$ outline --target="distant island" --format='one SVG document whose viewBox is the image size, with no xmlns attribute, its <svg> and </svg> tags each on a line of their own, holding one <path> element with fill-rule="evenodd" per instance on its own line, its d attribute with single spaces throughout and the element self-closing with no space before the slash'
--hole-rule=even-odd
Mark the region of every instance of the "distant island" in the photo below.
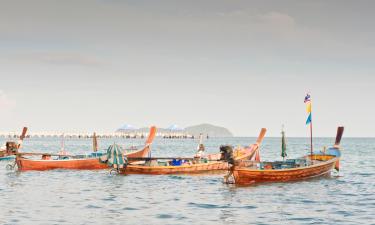
<svg viewBox="0 0 375 225">
<path fill-rule="evenodd" d="M 196 136 L 200 134 L 201 133 L 203 133 L 203 135 L 211 137 L 233 137 L 233 134 L 226 128 L 209 124 L 201 124 L 197 125 L 188 127 L 185 128 L 185 132 Z"/>
<path fill-rule="evenodd" d="M 202 124 L 191 126 L 185 128 L 181 128 L 176 125 L 171 125 L 170 127 L 166 128 L 159 128 L 158 126 L 158 132 L 166 134 L 171 133 L 184 133 L 188 135 L 198 136 L 202 133 L 204 136 L 215 137 L 233 137 L 233 134 L 226 128 L 205 123 L 206 124 Z M 116 133 L 129 133 L 142 132 L 147 133 L 149 129 L 148 127 L 140 128 L 138 129 L 130 125 L 124 125 L 124 126 L 116 130 Z"/>
</svg>

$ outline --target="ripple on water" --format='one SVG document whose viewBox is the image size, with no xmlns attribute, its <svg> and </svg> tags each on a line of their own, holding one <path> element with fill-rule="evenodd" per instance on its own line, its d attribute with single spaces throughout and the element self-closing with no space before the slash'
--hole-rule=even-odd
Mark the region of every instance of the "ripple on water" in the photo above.
<svg viewBox="0 0 375 225">
<path fill-rule="evenodd" d="M 173 216 L 168 214 L 160 214 L 156 215 L 157 218 L 164 219 L 168 219 L 173 218 Z"/>
<path fill-rule="evenodd" d="M 86 206 L 86 208 L 93 209 L 97 209 L 102 208 L 102 207 L 95 205 L 90 204 Z"/>
<path fill-rule="evenodd" d="M 116 198 L 113 196 L 110 197 L 102 198 L 103 201 L 112 201 L 110 202 L 116 201 Z"/>
<path fill-rule="evenodd" d="M 138 208 L 128 207 L 124 207 L 123 210 L 131 211 L 140 210 Z"/>
<path fill-rule="evenodd" d="M 168 177 L 173 180 L 185 180 L 186 178 L 186 176 L 171 175 L 168 176 Z"/>
<path fill-rule="evenodd" d="M 214 204 L 198 203 L 194 203 L 190 202 L 189 205 L 193 207 L 202 208 L 208 209 L 221 208 L 230 208 L 230 207 L 225 205 L 223 206 Z"/>
</svg>

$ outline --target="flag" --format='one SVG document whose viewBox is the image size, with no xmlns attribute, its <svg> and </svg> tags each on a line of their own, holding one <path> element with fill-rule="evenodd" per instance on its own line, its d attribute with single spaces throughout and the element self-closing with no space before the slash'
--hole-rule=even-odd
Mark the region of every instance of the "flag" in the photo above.
<svg viewBox="0 0 375 225">
<path fill-rule="evenodd" d="M 312 106 L 311 108 L 311 102 L 310 101 L 306 103 L 306 111 L 307 113 L 311 113 L 312 109 L 311 111 Z"/>
<path fill-rule="evenodd" d="M 312 120 L 312 118 L 311 113 L 310 113 L 306 121 L 306 125 L 310 124 Z"/>
<path fill-rule="evenodd" d="M 311 101 L 311 97 L 309 93 L 307 93 L 306 97 L 305 95 L 304 103 L 310 102 Z"/>
<path fill-rule="evenodd" d="M 309 93 L 307 93 L 305 97 L 304 102 L 306 105 L 306 110 L 308 114 L 308 117 L 306 121 L 306 125 L 310 124 L 312 120 L 312 114 L 311 97 Z"/>
</svg>

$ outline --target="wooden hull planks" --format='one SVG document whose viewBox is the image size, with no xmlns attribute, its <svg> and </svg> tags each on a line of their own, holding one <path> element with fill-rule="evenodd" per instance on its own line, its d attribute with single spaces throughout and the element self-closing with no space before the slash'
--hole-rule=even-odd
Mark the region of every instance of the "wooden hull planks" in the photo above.
<svg viewBox="0 0 375 225">
<path fill-rule="evenodd" d="M 78 159 L 56 160 L 41 160 L 29 159 L 21 157 L 16 157 L 16 161 L 19 171 L 40 170 L 38 171 L 46 170 L 63 169 L 70 170 L 68 169 L 75 170 L 86 170 L 105 169 L 109 167 L 107 165 L 99 162 L 99 158 Z"/>
<path fill-rule="evenodd" d="M 251 184 L 259 182 L 283 182 L 303 180 L 305 179 L 322 176 L 329 174 L 334 168 L 339 159 L 335 157 L 326 161 L 321 161 L 317 162 L 312 165 L 303 167 L 286 169 L 267 169 L 261 170 L 257 169 L 253 169 L 242 167 L 236 167 L 233 172 L 234 179 L 236 184 L 240 185 L 244 185 Z"/>
<path fill-rule="evenodd" d="M 29 159 L 21 156 L 17 156 L 16 161 L 18 168 L 18 170 L 23 171 L 34 170 L 38 170 L 42 171 L 43 170 L 64 169 L 83 170 L 91 170 L 106 169 L 109 167 L 105 163 L 101 163 L 97 157 L 93 158 L 73 159 L 59 160 L 61 159 L 50 160 L 46 160 L 40 159 L 42 160 Z M 150 147 L 146 146 L 144 149 L 134 152 L 126 154 L 127 157 L 146 157 L 150 151 Z"/>
<path fill-rule="evenodd" d="M 202 163 L 190 165 L 172 166 L 144 166 L 132 165 L 128 165 L 126 169 L 120 171 L 121 174 L 142 174 L 155 175 L 178 174 L 188 174 L 203 173 L 213 171 L 223 171 L 223 172 L 228 169 L 228 164 L 225 162 L 211 162 L 207 163 Z"/>
</svg>

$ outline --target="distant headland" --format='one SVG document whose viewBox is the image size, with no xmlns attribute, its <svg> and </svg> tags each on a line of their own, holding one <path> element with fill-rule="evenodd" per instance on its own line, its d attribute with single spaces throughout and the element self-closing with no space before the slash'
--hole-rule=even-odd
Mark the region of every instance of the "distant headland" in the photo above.
<svg viewBox="0 0 375 225">
<path fill-rule="evenodd" d="M 172 125 L 166 128 L 159 128 L 158 126 L 158 134 L 163 134 L 159 136 L 170 135 L 182 135 L 193 136 L 198 137 L 201 133 L 205 136 L 214 137 L 233 137 L 233 134 L 226 128 L 210 124 L 205 123 L 203 124 L 196 125 L 183 128 L 182 128 L 177 125 Z M 147 127 L 139 128 L 139 129 L 134 127 L 134 126 L 126 124 L 115 131 L 117 133 L 145 133 L 150 129 Z"/>
</svg>

